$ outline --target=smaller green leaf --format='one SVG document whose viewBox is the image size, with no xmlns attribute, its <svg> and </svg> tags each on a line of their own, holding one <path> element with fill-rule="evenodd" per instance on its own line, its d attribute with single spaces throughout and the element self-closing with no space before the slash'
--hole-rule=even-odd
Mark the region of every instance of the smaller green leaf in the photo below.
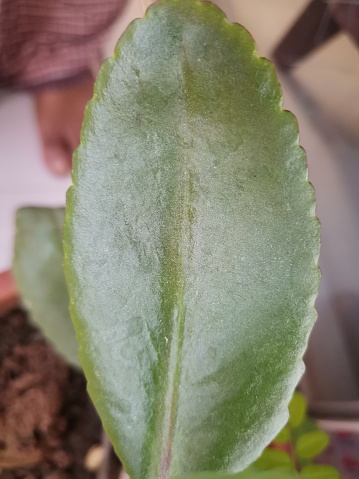
<svg viewBox="0 0 359 479">
<path fill-rule="evenodd" d="M 63 269 L 63 256 L 62 231 L 65 213 L 64 208 L 52 208 L 26 207 L 18 210 L 16 216 L 16 227 L 15 250 L 13 265 L 13 272 L 24 306 L 29 312 L 33 320 L 46 336 L 54 345 L 58 352 L 74 365 L 79 366 L 77 357 L 78 347 L 75 334 L 68 310 L 69 300 Z"/>
<path fill-rule="evenodd" d="M 291 427 L 296 428 L 301 424 L 305 417 L 307 409 L 307 403 L 305 397 L 300 392 L 295 392 L 289 405 L 289 423 Z"/>
<path fill-rule="evenodd" d="M 187 475 L 177 476 L 171 479 L 294 479 L 299 478 L 299 474 L 291 468 L 278 468 L 265 471 L 258 470 L 252 465 L 245 470 L 239 473 L 233 474 L 228 474 L 221 472 L 206 472 L 198 473 Z"/>
<path fill-rule="evenodd" d="M 297 472 L 292 469 L 288 469 L 278 468 L 277 469 L 273 469 L 268 471 L 264 471 L 258 474 L 258 476 L 253 476 L 250 478 L 248 476 L 248 479 L 292 479 L 299 477 L 297 473 Z"/>
<path fill-rule="evenodd" d="M 249 469 L 238 474 L 239 475 L 232 476 L 231 475 L 232 479 L 294 479 L 299 478 L 299 474 L 291 468 L 277 468 L 265 471 L 259 471 L 253 468 L 254 469 Z"/>
<path fill-rule="evenodd" d="M 306 479 L 340 479 L 341 477 L 340 473 L 334 467 L 326 465 L 310 465 L 303 468 L 301 474 L 301 478 Z"/>
<path fill-rule="evenodd" d="M 290 467 L 292 464 L 290 456 L 285 451 L 279 450 L 272 448 L 266 448 L 263 452 L 259 459 L 254 462 L 254 465 L 260 469 L 271 469 L 279 467 Z"/>
<path fill-rule="evenodd" d="M 328 446 L 329 442 L 329 436 L 324 432 L 319 430 L 304 434 L 298 438 L 297 442 L 295 446 L 295 451 L 297 455 L 307 459 L 312 458 L 316 456 L 322 452 Z"/>
<path fill-rule="evenodd" d="M 288 426 L 284 426 L 283 428 L 278 434 L 273 441 L 276 443 L 280 444 L 284 444 L 290 441 L 291 437 L 291 435 L 290 430 Z"/>
</svg>

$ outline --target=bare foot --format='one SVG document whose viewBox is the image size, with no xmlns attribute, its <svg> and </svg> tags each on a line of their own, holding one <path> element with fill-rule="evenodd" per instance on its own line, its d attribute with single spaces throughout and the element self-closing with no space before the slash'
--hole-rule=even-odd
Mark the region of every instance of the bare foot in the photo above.
<svg viewBox="0 0 359 479">
<path fill-rule="evenodd" d="M 85 107 L 88 101 L 92 97 L 93 91 L 93 81 L 90 77 L 80 83 L 63 88 L 55 89 L 47 89 L 40 92 L 36 95 L 36 109 L 43 149 L 44 158 L 48 167 L 54 174 L 61 175 L 66 175 L 71 171 L 72 157 L 73 152 L 79 143 L 81 126 Z"/>
</svg>

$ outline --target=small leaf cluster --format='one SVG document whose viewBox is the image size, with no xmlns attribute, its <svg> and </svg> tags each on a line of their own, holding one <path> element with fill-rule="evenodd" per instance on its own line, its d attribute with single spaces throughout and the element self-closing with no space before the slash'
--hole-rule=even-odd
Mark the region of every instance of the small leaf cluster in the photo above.
<svg viewBox="0 0 359 479">
<path fill-rule="evenodd" d="M 295 392 L 289 405 L 289 420 L 270 445 L 263 452 L 259 459 L 252 464 L 248 469 L 238 476 L 242 479 L 290 479 L 294 478 L 311 479 L 340 479 L 340 474 L 334 467 L 326 465 L 315 464 L 315 459 L 319 455 L 326 449 L 329 444 L 329 438 L 328 434 L 318 428 L 315 422 L 307 416 L 307 402 L 303 394 L 299 392 Z"/>
</svg>

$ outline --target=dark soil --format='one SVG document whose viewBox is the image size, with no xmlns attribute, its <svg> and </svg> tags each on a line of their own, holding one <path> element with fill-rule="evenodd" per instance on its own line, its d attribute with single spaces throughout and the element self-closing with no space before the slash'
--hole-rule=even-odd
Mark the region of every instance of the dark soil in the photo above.
<svg viewBox="0 0 359 479">
<path fill-rule="evenodd" d="M 88 396 L 84 377 L 81 372 L 68 366 L 64 360 L 56 354 L 37 329 L 29 323 L 25 313 L 19 309 L 15 310 L 0 318 L 0 479 L 91 479 L 96 476 L 84 468 L 84 457 L 92 445 L 101 443 L 101 424 Z"/>
</svg>

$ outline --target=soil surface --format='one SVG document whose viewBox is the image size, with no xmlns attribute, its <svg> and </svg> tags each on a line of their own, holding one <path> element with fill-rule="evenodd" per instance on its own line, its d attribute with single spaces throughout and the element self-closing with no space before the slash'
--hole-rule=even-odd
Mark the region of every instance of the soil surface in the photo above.
<svg viewBox="0 0 359 479">
<path fill-rule="evenodd" d="M 44 339 L 39 331 L 29 323 L 25 313 L 19 309 L 15 309 L 0 319 L 0 479 L 91 479 L 96 476 L 84 468 L 84 458 L 92 445 L 101 443 L 101 423 L 86 392 L 86 384 L 83 374 L 68 365 Z"/>
</svg>

